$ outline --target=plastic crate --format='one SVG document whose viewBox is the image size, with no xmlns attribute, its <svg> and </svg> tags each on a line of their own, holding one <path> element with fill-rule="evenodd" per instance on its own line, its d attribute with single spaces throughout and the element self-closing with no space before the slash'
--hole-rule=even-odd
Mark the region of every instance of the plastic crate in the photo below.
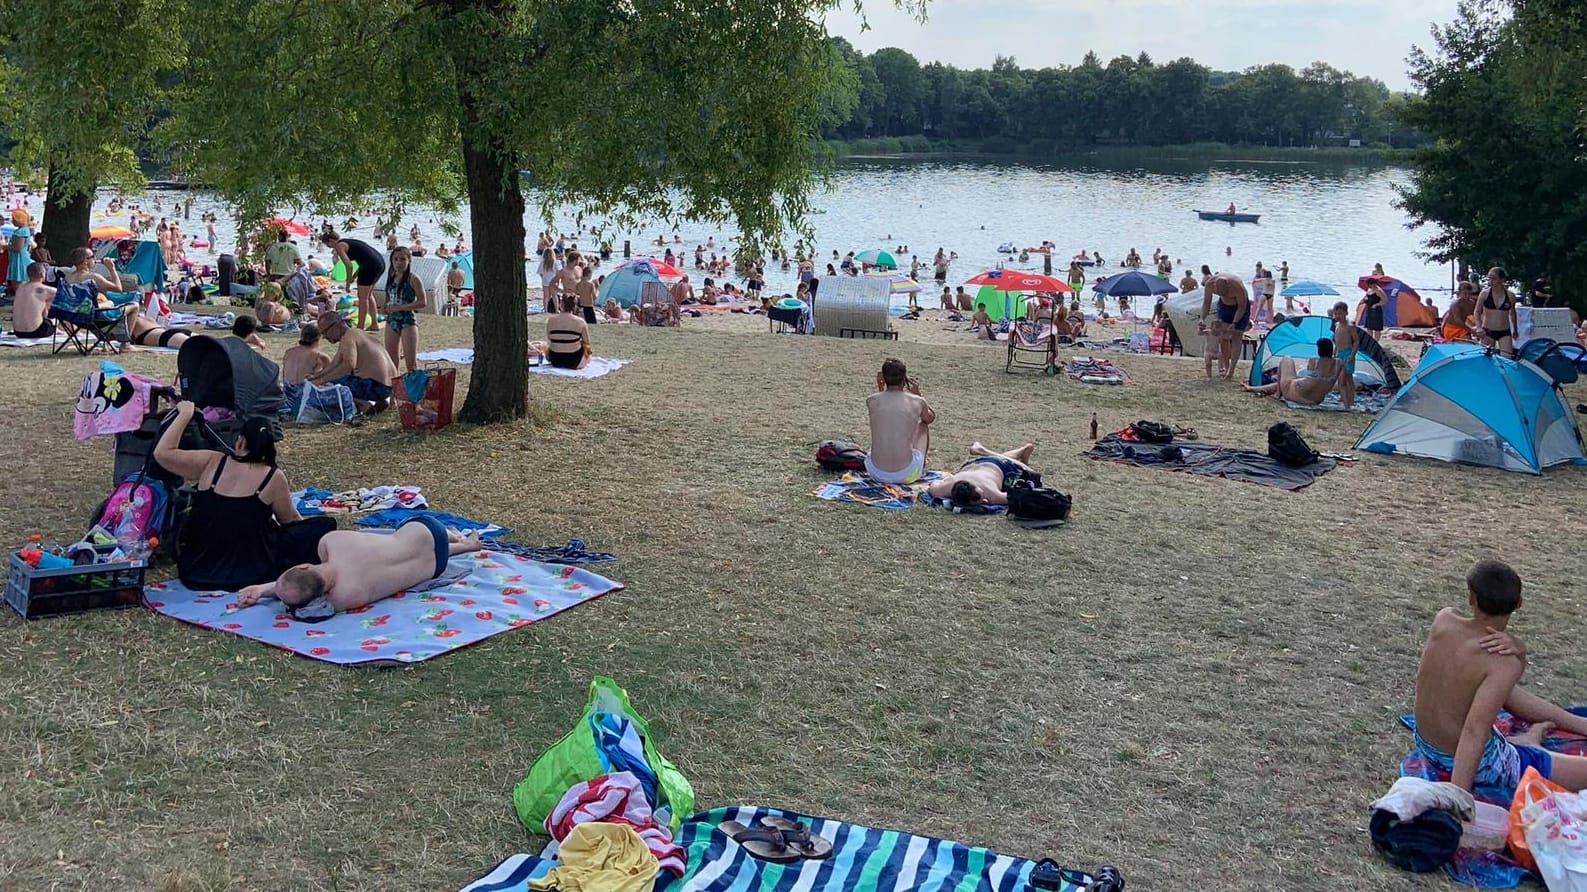
<svg viewBox="0 0 1587 892">
<path fill-rule="evenodd" d="M 408 374 L 412 376 L 424 375 L 423 393 L 417 401 L 410 399 L 411 394 L 406 391 L 407 376 L 395 384 L 399 420 L 403 429 L 439 431 L 452 424 L 457 370 L 453 367 L 432 366 Z"/>
<path fill-rule="evenodd" d="M 9 554 L 9 564 L 5 594 L 5 601 L 24 618 L 29 619 L 83 612 L 98 609 L 131 607 L 141 603 L 147 566 L 143 561 L 127 561 L 50 569 L 39 569 L 29 566 L 16 552 Z M 115 546 L 100 546 L 99 551 L 103 554 L 111 552 Z"/>
</svg>

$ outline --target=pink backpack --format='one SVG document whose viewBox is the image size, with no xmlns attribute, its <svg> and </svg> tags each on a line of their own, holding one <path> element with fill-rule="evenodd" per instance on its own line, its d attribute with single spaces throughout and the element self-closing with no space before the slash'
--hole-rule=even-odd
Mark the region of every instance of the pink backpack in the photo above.
<svg viewBox="0 0 1587 892">
<path fill-rule="evenodd" d="M 104 503 L 98 515 L 97 524 L 120 542 L 143 541 L 165 534 L 168 524 L 168 511 L 170 500 L 165 485 L 159 481 L 148 478 L 140 472 L 131 475 L 117 486 Z"/>
</svg>

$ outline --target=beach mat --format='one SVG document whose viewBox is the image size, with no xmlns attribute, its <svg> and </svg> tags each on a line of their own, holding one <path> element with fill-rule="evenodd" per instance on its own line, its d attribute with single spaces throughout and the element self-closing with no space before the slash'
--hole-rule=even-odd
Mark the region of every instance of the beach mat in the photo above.
<svg viewBox="0 0 1587 892">
<path fill-rule="evenodd" d="M 1513 860 L 1506 853 L 1462 848 L 1445 868 L 1445 872 L 1459 883 L 1477 888 L 1498 889 L 1515 888 L 1528 878 L 1541 883 L 1541 878 Z M 1570 732 L 1556 731 L 1545 738 L 1544 747 L 1553 752 L 1567 755 L 1587 756 L 1587 737 Z M 1448 781 L 1447 775 L 1430 766 L 1414 747 L 1400 762 L 1400 775 Z M 1493 725 L 1506 738 L 1524 733 L 1531 725 L 1506 711 L 1501 711 Z M 1507 809 L 1511 806 L 1512 797 L 1477 796 L 1482 800 Z M 1415 729 L 1414 715 L 1404 714 L 1399 717 L 1401 724 L 1411 731 Z M 1580 705 L 1567 708 L 1573 714 L 1587 716 L 1587 706 Z"/>
<path fill-rule="evenodd" d="M 1357 393 L 1353 404 L 1348 410 L 1344 407 L 1341 395 L 1336 391 L 1332 391 L 1320 404 L 1307 404 L 1284 400 L 1285 405 L 1292 409 L 1318 411 L 1343 412 L 1354 412 L 1377 415 L 1392 401 L 1394 394 L 1388 391 L 1371 393 Z"/>
<path fill-rule="evenodd" d="M 628 364 L 632 360 L 601 357 L 593 357 L 583 369 L 563 369 L 544 363 L 534 364 L 527 366 L 529 373 L 585 379 L 601 377 Z M 445 361 L 460 364 L 472 364 L 475 352 L 469 348 L 445 348 L 417 354 L 417 360 L 431 362 Z"/>
<path fill-rule="evenodd" d="M 851 471 L 834 480 L 825 483 L 814 491 L 814 495 L 824 500 L 857 504 L 890 510 L 903 510 L 927 502 L 926 486 L 942 475 L 934 471 L 926 471 L 920 480 L 913 484 L 889 484 L 879 483 L 860 473 Z"/>
<path fill-rule="evenodd" d="M 193 592 L 175 580 L 146 586 L 145 603 L 159 613 L 201 627 L 234 634 L 318 660 L 341 665 L 412 663 L 447 653 L 508 630 L 531 624 L 623 587 L 621 583 L 572 566 L 545 564 L 490 550 L 473 555 L 454 555 L 450 567 L 468 566 L 468 576 L 430 592 L 399 594 L 313 625 L 293 620 L 280 602 L 268 599 L 253 607 L 237 610 L 232 593 Z"/>
<path fill-rule="evenodd" d="M 1104 436 L 1084 456 L 1093 459 L 1205 476 L 1219 477 L 1294 491 L 1307 487 L 1320 476 L 1336 468 L 1339 461 L 1325 456 L 1305 467 L 1295 468 L 1284 465 L 1255 450 L 1226 448 L 1202 442 L 1175 440 L 1171 445 L 1179 448 L 1183 459 L 1176 461 L 1165 461 L 1160 454 L 1167 444 L 1148 444 L 1124 440 L 1117 433 Z"/>
<path fill-rule="evenodd" d="M 693 816 L 683 822 L 674 840 L 688 852 L 684 876 L 661 875 L 653 892 L 1028 892 L 1036 862 L 950 841 L 806 816 L 790 811 L 757 807 L 722 807 Z M 824 860 L 806 860 L 784 865 L 755 859 L 716 828 L 722 821 L 737 820 L 747 825 L 766 816 L 779 816 L 808 824 L 812 832 L 833 842 L 833 854 Z M 553 863 L 530 855 L 513 855 L 461 892 L 525 892 L 528 880 L 544 874 Z M 1056 892 L 1081 892 L 1084 886 L 1061 882 Z"/>
<path fill-rule="evenodd" d="M 0 347 L 10 347 L 21 348 L 50 345 L 54 343 L 54 338 L 19 338 L 8 332 L 0 333 Z"/>
</svg>

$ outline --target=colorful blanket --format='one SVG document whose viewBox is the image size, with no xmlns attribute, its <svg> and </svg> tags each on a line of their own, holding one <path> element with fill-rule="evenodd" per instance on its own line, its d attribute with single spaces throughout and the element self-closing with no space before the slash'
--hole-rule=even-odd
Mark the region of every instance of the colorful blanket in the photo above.
<svg viewBox="0 0 1587 892">
<path fill-rule="evenodd" d="M 75 440 L 83 443 L 96 436 L 111 435 L 138 430 L 154 404 L 153 389 L 163 386 L 163 382 L 147 376 L 127 372 L 117 364 L 106 361 L 86 375 L 76 401 L 73 422 Z"/>
<path fill-rule="evenodd" d="M 1378 415 L 1392 400 L 1394 395 L 1393 391 L 1369 392 L 1358 392 L 1352 405 L 1348 410 L 1343 406 L 1341 394 L 1333 390 L 1320 404 L 1308 404 L 1285 400 L 1285 405 L 1292 409 L 1337 412 L 1355 412 Z"/>
<path fill-rule="evenodd" d="M 326 489 L 311 487 L 292 493 L 296 508 L 302 516 L 362 513 L 397 508 L 420 509 L 427 508 L 428 504 L 420 487 L 407 485 L 387 485 L 335 493 Z"/>
<path fill-rule="evenodd" d="M 814 495 L 824 500 L 853 503 L 891 510 L 902 510 L 923 502 L 928 484 L 942 475 L 937 472 L 928 470 L 921 479 L 913 484 L 889 484 L 879 483 L 857 472 L 850 471 L 833 481 L 825 483 L 814 491 Z"/>
<path fill-rule="evenodd" d="M 665 824 L 658 823 L 639 778 L 629 771 L 615 771 L 607 775 L 602 775 L 571 787 L 546 818 L 545 829 L 558 842 L 565 840 L 577 825 L 589 822 L 617 823 L 631 827 L 656 859 L 661 870 L 680 877 L 685 871 L 685 851 L 674 842 L 672 834 Z"/>
<path fill-rule="evenodd" d="M 1124 384 L 1130 380 L 1128 373 L 1120 367 L 1108 360 L 1077 356 L 1070 359 L 1067 371 L 1070 378 L 1091 384 Z"/>
<path fill-rule="evenodd" d="M 587 379 L 603 376 L 627 364 L 632 360 L 601 357 L 593 357 L 583 369 L 563 369 L 544 363 L 535 363 L 528 366 L 528 373 Z M 472 364 L 475 352 L 469 348 L 445 348 L 417 354 L 417 360 L 429 362 L 444 361 L 462 364 Z"/>
<path fill-rule="evenodd" d="M 234 634 L 312 658 L 341 665 L 411 663 L 447 653 L 504 631 L 531 624 L 623 587 L 622 583 L 570 566 L 549 565 L 489 550 L 474 555 L 453 557 L 451 567 L 467 564 L 469 575 L 446 586 L 420 594 L 405 592 L 316 624 L 297 622 L 272 599 L 247 609 L 238 609 L 231 594 L 222 592 L 193 592 L 176 580 L 148 585 L 144 602 L 157 612 L 198 626 Z"/>
<path fill-rule="evenodd" d="M 683 823 L 676 840 L 687 851 L 687 868 L 680 879 L 663 875 L 654 892 L 1028 892 L 1030 876 L 1037 863 L 956 842 L 810 817 L 784 810 L 749 807 L 723 807 L 696 815 Z M 725 820 L 737 820 L 747 825 L 764 816 L 780 816 L 810 824 L 811 832 L 834 842 L 831 858 L 781 865 L 755 859 L 715 828 Z M 528 881 L 547 872 L 555 863 L 527 855 L 514 855 L 461 892 L 524 892 Z M 1061 882 L 1057 892 L 1082 892 L 1084 885 Z"/>
<path fill-rule="evenodd" d="M 1462 848 L 1458 850 L 1453 861 L 1445 866 L 1446 873 L 1458 882 L 1479 888 L 1500 889 L 1514 888 L 1528 878 L 1536 880 L 1538 876 L 1509 858 L 1506 853 Z M 1448 775 L 1429 764 L 1417 750 L 1413 749 L 1401 761 L 1399 774 L 1435 781 L 1448 781 Z M 1587 737 L 1569 732 L 1555 732 L 1544 740 L 1545 749 L 1568 755 L 1587 756 Z M 1505 737 L 1523 734 L 1531 724 L 1502 710 L 1494 726 Z M 1400 715 L 1400 722 L 1408 729 L 1415 730 L 1414 715 Z M 1492 804 L 1509 809 L 1511 801 L 1479 796 Z M 1587 705 L 1569 707 L 1571 713 L 1587 716 Z"/>
</svg>

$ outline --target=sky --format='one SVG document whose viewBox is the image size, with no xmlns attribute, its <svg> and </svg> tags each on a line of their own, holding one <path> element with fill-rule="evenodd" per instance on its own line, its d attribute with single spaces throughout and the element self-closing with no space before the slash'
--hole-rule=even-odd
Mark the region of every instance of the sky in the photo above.
<svg viewBox="0 0 1587 892">
<path fill-rule="evenodd" d="M 1025 68 L 1078 64 L 1089 48 L 1105 61 L 1122 54 L 1134 56 L 1143 50 L 1159 63 L 1188 56 L 1214 69 L 1238 71 L 1256 65 L 1282 61 L 1299 69 L 1316 60 L 1359 75 L 1377 77 L 1394 90 L 1409 90 L 1405 59 L 1413 45 L 1430 46 L 1430 24 L 1453 19 L 1458 0 L 929 0 L 924 25 L 885 0 L 871 0 L 863 5 L 871 29 L 864 32 L 850 2 L 827 17 L 827 30 L 868 53 L 889 46 L 908 50 L 924 63 L 938 61 L 964 68 L 989 68 L 997 55 L 1012 56 Z"/>
</svg>

